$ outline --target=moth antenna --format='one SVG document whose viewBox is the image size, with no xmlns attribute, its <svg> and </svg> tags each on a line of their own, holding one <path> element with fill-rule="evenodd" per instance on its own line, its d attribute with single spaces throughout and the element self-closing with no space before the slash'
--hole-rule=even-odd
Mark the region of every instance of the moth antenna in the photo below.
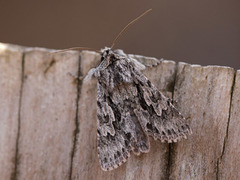
<svg viewBox="0 0 240 180">
<path fill-rule="evenodd" d="M 100 51 L 92 48 L 84 47 L 71 47 L 73 48 L 69 48 L 61 50 L 60 50 L 53 52 L 49 53 L 51 54 L 55 54 L 64 52 L 72 50 L 78 50 L 76 51 L 87 50 L 94 51 L 98 53 L 100 53 Z"/>
<path fill-rule="evenodd" d="M 153 9 L 149 9 L 135 19 L 133 20 L 124 27 L 114 40 L 112 44 L 111 49 L 112 49 L 117 41 L 126 30 L 127 28 L 138 20 L 144 16 Z"/>
</svg>

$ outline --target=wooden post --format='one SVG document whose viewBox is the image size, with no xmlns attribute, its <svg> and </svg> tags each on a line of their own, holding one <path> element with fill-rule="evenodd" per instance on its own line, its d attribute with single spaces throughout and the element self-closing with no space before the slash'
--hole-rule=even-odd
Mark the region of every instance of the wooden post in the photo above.
<svg viewBox="0 0 240 180">
<path fill-rule="evenodd" d="M 0 44 L 0 173 L 1 179 L 104 179 L 120 179 L 124 180 L 137 179 L 240 179 L 240 149 L 240 122 L 240 71 L 234 72 L 233 68 L 216 66 L 201 66 L 164 60 L 160 61 L 154 58 L 132 55 L 140 61 L 151 62 L 152 67 L 147 68 L 144 73 L 165 95 L 171 98 L 179 110 L 190 121 L 193 133 L 188 139 L 172 144 L 162 143 L 158 141 L 151 140 L 151 148 L 149 153 L 138 156 L 131 155 L 127 162 L 115 170 L 107 172 L 102 171 L 98 161 L 96 143 L 96 79 L 77 81 L 66 73 L 70 73 L 85 76 L 91 68 L 96 67 L 100 59 L 100 55 L 94 52 L 84 51 L 80 53 L 72 51 L 54 55 L 53 59 L 48 53 L 52 50 L 37 48 L 27 48 L 4 44 Z"/>
<path fill-rule="evenodd" d="M 239 69 L 236 73 L 235 79 L 235 83 L 233 86 L 233 91 L 231 101 L 230 113 L 228 122 L 227 126 L 227 130 L 225 134 L 224 145 L 219 161 L 219 179 L 239 179 L 240 177 L 240 137 L 240 85 L 240 71 Z"/>
<path fill-rule="evenodd" d="M 22 80 L 22 64 L 23 54 L 21 49 L 13 46 L 8 46 L 4 44 L 0 44 L 0 173 L 1 179 L 10 179 L 11 175 L 16 176 L 13 173 L 15 170 L 16 163 L 15 165 L 16 160 L 15 156 L 17 152 L 17 145 L 16 143 L 18 138 L 19 126 L 19 110 L 20 100 Z"/>
<path fill-rule="evenodd" d="M 174 98 L 177 102 L 178 109 L 183 113 L 185 117 L 191 121 L 191 125 L 194 133 L 189 137 L 188 141 L 183 141 L 173 145 L 173 148 L 171 152 L 171 162 L 170 179 L 222 179 L 219 176 L 219 165 L 225 144 L 228 124 L 229 122 L 229 113 L 234 76 L 234 69 L 226 67 L 208 66 L 204 67 L 195 65 L 191 65 L 179 62 L 174 93 Z"/>
</svg>

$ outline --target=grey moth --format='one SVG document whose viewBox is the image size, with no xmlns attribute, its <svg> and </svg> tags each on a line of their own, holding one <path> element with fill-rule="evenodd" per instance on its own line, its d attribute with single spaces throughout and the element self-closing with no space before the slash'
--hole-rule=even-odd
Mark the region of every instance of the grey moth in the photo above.
<svg viewBox="0 0 240 180">
<path fill-rule="evenodd" d="M 149 152 L 150 147 L 149 140 L 150 136 L 157 140 L 170 143 L 187 137 L 187 135 L 191 133 L 190 127 L 186 120 L 172 104 L 170 99 L 166 97 L 150 82 L 144 74 L 140 71 L 143 65 L 135 60 L 129 57 L 120 51 L 114 51 L 110 48 L 101 49 L 101 62 L 97 67 L 89 71 L 88 76 L 93 76 L 97 78 L 97 145 L 98 155 L 101 167 L 104 170 L 111 170 L 118 167 L 126 161 L 132 151 L 136 155 Z"/>
</svg>

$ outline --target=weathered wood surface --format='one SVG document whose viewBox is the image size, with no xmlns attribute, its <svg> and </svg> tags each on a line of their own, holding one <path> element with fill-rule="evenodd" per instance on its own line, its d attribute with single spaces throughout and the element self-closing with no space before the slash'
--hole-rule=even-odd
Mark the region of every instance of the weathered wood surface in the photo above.
<svg viewBox="0 0 240 180">
<path fill-rule="evenodd" d="M 23 48 L 15 46 L 1 44 L 0 51 L 0 179 L 115 179 L 222 179 L 240 179 L 240 149 L 240 122 L 240 70 L 236 74 L 236 78 L 232 68 L 215 66 L 201 66 L 164 60 L 143 72 L 164 94 L 173 99 L 174 103 L 191 124 L 193 134 L 187 139 L 171 145 L 151 140 L 151 148 L 149 153 L 138 156 L 131 155 L 127 162 L 115 170 L 108 172 L 101 171 L 98 160 L 96 145 L 96 79 L 77 81 L 66 73 L 71 72 L 85 76 L 91 68 L 96 67 L 99 62 L 99 54 L 87 51 L 79 53 L 73 51 L 55 55 L 52 59 L 47 52 L 51 50 L 36 48 Z M 150 62 L 154 59 L 138 56 L 134 56 L 141 61 Z"/>
<path fill-rule="evenodd" d="M 78 64 L 79 54 L 75 52 L 65 53 L 55 55 L 52 59 L 48 54 L 49 51 L 40 49 L 29 49 L 25 51 L 24 68 L 24 81 L 22 93 L 20 131 L 18 153 L 19 162 L 18 163 L 17 174 L 20 179 L 67 179 L 69 176 L 71 164 L 71 157 L 73 145 L 74 134 L 77 105 L 77 85 L 73 83 L 73 78 L 67 75 L 68 70 L 77 75 L 78 69 Z"/>
<path fill-rule="evenodd" d="M 232 68 L 211 66 L 204 67 L 195 65 L 191 65 L 179 62 L 174 91 L 174 98 L 177 102 L 177 107 L 183 114 L 186 118 L 190 120 L 193 131 L 192 137 L 191 135 L 188 141 L 183 141 L 173 145 L 173 150 L 171 153 L 171 161 L 170 179 L 217 179 L 219 169 L 218 162 L 223 150 L 227 127 L 229 119 L 229 112 L 234 75 L 234 71 Z"/>
<path fill-rule="evenodd" d="M 233 87 L 233 93 L 231 103 L 231 109 L 230 118 L 228 124 L 228 129 L 225 135 L 225 145 L 219 160 L 219 179 L 240 179 L 240 70 L 236 71 L 235 83 Z"/>
<path fill-rule="evenodd" d="M 22 80 L 22 58 L 23 54 L 20 48 L 13 47 L 2 44 L 0 44 L 0 175 L 0 179 L 10 179 L 12 173 L 15 168 L 16 140 L 17 142 L 19 119 L 19 110 L 20 96 Z"/>
</svg>

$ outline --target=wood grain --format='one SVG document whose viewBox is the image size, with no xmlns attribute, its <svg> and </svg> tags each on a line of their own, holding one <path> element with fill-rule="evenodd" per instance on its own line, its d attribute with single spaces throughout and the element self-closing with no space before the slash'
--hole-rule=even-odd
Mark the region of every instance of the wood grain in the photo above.
<svg viewBox="0 0 240 180">
<path fill-rule="evenodd" d="M 198 65 L 191 65 L 183 63 L 179 63 L 178 68 L 176 82 L 174 90 L 174 100 L 178 101 L 176 104 L 181 113 L 192 123 L 190 123 L 193 133 L 188 139 L 175 144 L 174 145 L 171 150 L 171 164 L 170 179 L 216 179 L 218 171 L 218 159 L 221 155 L 224 143 L 224 139 L 226 132 L 228 122 L 231 97 L 231 92 L 234 76 L 234 71 L 232 68 L 212 66 L 203 67 Z"/>
<path fill-rule="evenodd" d="M 231 106 L 231 113 L 229 118 L 228 127 L 228 128 L 225 135 L 225 145 L 222 152 L 222 155 L 219 160 L 219 179 L 223 180 L 226 179 L 240 179 L 240 126 L 240 72 L 239 69 L 236 73 L 235 83 L 233 89 L 232 99 Z"/>
<path fill-rule="evenodd" d="M 13 46 L 9 46 L 5 44 L 0 44 L 0 175 L 0 179 L 9 179 L 14 175 L 15 163 L 16 147 L 17 135 L 18 135 L 19 115 L 20 95 L 22 80 L 22 61 L 23 53 L 21 48 Z"/>
<path fill-rule="evenodd" d="M 51 58 L 48 50 L 36 48 L 37 49 L 30 49 L 26 52 L 24 68 L 24 78 L 22 98 L 20 128 L 19 147 L 19 164 L 17 169 L 18 179 L 68 179 L 71 165 L 71 156 L 73 144 L 75 125 L 77 97 L 77 85 L 72 77 L 66 74 L 69 71 L 76 75 L 78 71 L 78 64 L 79 54 L 71 52 L 58 54 Z"/>
</svg>

